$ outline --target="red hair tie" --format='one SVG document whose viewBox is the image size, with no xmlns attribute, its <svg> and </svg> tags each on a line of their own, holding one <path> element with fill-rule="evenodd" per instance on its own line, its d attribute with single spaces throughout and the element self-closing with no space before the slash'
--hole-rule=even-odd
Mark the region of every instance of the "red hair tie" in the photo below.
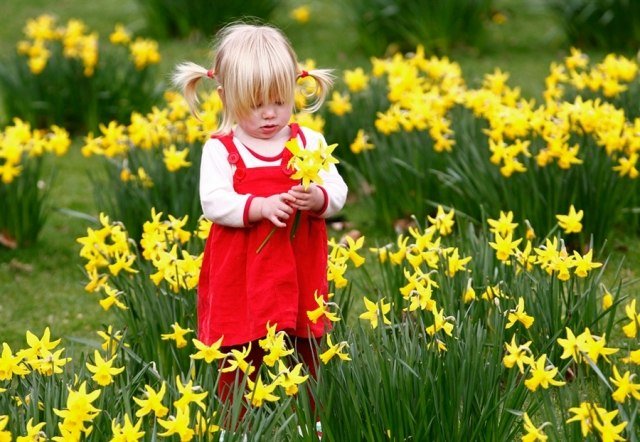
<svg viewBox="0 0 640 442">
<path fill-rule="evenodd" d="M 213 69 L 209 69 L 207 72 L 207 77 L 212 78 L 214 78 L 214 74 L 215 74 Z"/>
<path fill-rule="evenodd" d="M 306 70 L 301 70 L 300 74 L 299 75 L 300 78 L 304 78 L 310 75 L 309 74 Z"/>
</svg>

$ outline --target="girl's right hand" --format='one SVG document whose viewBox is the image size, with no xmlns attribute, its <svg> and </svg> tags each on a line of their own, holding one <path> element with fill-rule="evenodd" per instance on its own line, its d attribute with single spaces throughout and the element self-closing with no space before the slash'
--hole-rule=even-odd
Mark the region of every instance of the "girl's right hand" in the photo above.
<svg viewBox="0 0 640 442">
<path fill-rule="evenodd" d="M 267 219 L 273 223 L 277 227 L 285 227 L 286 225 L 285 221 L 290 217 L 294 210 L 290 205 L 295 199 L 295 198 L 287 193 L 281 193 L 266 197 L 261 199 L 260 215 L 263 219 Z"/>
</svg>

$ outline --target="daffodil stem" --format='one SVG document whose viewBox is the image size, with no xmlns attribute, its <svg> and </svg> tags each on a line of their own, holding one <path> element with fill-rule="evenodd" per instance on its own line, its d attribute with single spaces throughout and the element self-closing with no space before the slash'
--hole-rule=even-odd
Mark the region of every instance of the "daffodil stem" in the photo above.
<svg viewBox="0 0 640 442">
<path fill-rule="evenodd" d="M 256 254 L 257 254 L 263 249 L 267 242 L 268 242 L 275 232 L 277 228 L 277 227 L 274 226 L 269 233 L 262 242 L 259 246 L 257 250 L 256 249 Z"/>
<path fill-rule="evenodd" d="M 301 210 L 297 210 L 296 213 L 292 226 L 290 234 L 290 241 L 291 239 L 292 241 L 295 236 L 299 223 L 301 214 Z"/>
</svg>

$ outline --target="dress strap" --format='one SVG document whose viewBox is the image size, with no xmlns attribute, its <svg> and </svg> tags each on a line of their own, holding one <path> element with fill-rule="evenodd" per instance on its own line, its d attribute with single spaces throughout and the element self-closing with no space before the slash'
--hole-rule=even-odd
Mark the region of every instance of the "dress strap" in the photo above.
<svg viewBox="0 0 640 442">
<path fill-rule="evenodd" d="M 228 160 L 230 164 L 242 169 L 246 168 L 243 160 L 233 140 L 233 134 L 228 134 L 223 136 L 211 137 L 217 139 L 223 144 L 226 149 L 228 153 Z"/>
<path fill-rule="evenodd" d="M 300 136 L 302 143 L 302 147 L 306 149 L 306 138 L 303 131 L 301 130 L 300 126 L 296 123 L 291 123 L 290 127 L 291 131 L 291 138 L 296 138 L 294 137 Z"/>
</svg>

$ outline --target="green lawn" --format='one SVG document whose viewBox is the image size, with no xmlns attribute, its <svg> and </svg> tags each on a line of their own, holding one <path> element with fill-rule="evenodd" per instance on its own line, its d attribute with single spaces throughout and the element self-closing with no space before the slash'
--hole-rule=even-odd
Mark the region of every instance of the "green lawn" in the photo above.
<svg viewBox="0 0 640 442">
<path fill-rule="evenodd" d="M 14 348 L 24 345 L 24 334 L 27 329 L 39 335 L 46 325 L 51 326 L 53 335 L 95 338 L 94 331 L 114 318 L 100 309 L 95 297 L 86 293 L 83 288 L 83 277 L 76 238 L 83 235 L 91 224 L 86 219 L 70 215 L 69 210 L 96 216 L 90 179 L 90 163 L 80 155 L 77 140 L 70 154 L 55 161 L 57 176 L 51 198 L 54 209 L 37 245 L 25 250 L 0 249 L 0 342 L 6 341 Z M 541 1 L 526 2 L 504 0 L 508 21 L 502 26 L 495 25 L 492 34 L 481 50 L 468 48 L 456 50 L 449 57 L 461 64 L 465 78 L 469 84 L 479 81 L 484 74 L 498 68 L 511 74 L 510 84 L 520 86 L 525 96 L 538 97 L 544 85 L 544 79 L 551 61 L 557 60 L 565 54 L 559 32 L 541 6 Z M 26 19 L 48 11 L 63 19 L 80 18 L 102 35 L 108 34 L 116 22 L 121 22 L 138 32 L 145 27 L 134 0 L 103 0 L 92 2 L 81 0 L 4 0 L 0 5 L 0 15 L 6 19 L 0 30 L 0 56 L 4 57 L 14 49 Z M 287 11 L 281 11 L 277 21 L 289 35 L 301 59 L 313 58 L 323 67 L 351 68 L 358 66 L 369 67 L 367 58 L 355 50 L 355 35 L 341 15 L 338 0 L 327 2 L 316 0 L 311 3 L 315 22 L 306 26 L 294 24 L 287 20 Z M 161 42 L 162 62 L 160 72 L 165 81 L 177 61 L 191 59 L 206 65 L 209 53 L 209 42 L 205 37 L 186 41 Z M 640 241 L 637 235 L 628 232 L 610 239 L 612 269 L 622 262 L 624 281 L 631 282 L 637 277 L 640 266 Z"/>
</svg>

